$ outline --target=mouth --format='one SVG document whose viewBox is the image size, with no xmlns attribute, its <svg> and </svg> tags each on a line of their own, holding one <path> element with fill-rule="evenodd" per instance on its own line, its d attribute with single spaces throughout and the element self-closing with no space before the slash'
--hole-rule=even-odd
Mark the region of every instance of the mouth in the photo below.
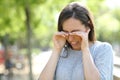
<svg viewBox="0 0 120 80">
<path fill-rule="evenodd" d="M 72 42 L 70 43 L 72 46 L 77 45 L 77 42 Z"/>
<path fill-rule="evenodd" d="M 70 44 L 73 50 L 81 50 L 80 45 L 81 44 L 77 41 L 73 41 L 75 42 L 70 42 Z"/>
</svg>

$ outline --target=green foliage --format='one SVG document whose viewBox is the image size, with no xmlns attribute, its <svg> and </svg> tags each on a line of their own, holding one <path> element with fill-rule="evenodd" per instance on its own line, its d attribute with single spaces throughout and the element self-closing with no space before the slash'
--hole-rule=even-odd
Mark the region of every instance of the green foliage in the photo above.
<svg viewBox="0 0 120 80">
<path fill-rule="evenodd" d="M 111 37 L 113 33 L 118 32 L 119 28 L 119 24 L 118 20 L 117 20 L 109 14 L 107 13 L 101 16 L 101 17 L 96 20 L 97 24 L 96 28 L 97 26 L 97 29 L 98 33 L 99 31 L 99 35 L 98 38 L 100 35 L 104 35 L 101 37 L 104 37 L 104 41 L 106 38 L 106 40 L 110 40 Z"/>
<path fill-rule="evenodd" d="M 105 0 L 63 0 L 65 1 L 59 0 L 1 0 L 0 3 L 0 13 L 1 11 L 0 18 L 0 38 L 2 39 L 3 36 L 7 34 L 9 34 L 9 37 L 10 41 L 12 44 L 16 42 L 20 44 L 20 46 L 25 47 L 26 47 L 26 26 L 25 22 L 26 18 L 25 11 L 25 7 L 28 6 L 30 10 L 30 22 L 32 30 L 32 36 L 31 34 L 32 40 L 32 45 L 33 47 L 42 48 L 48 48 L 52 46 L 52 36 L 57 30 L 57 24 L 58 16 L 60 12 L 69 2 L 76 1 L 82 2 L 87 5 L 87 6 L 91 11 L 93 14 L 95 18 L 95 26 L 98 40 L 114 42 L 115 41 L 120 42 L 120 38 L 119 40 L 120 34 L 120 13 L 119 8 L 112 9 L 112 10 L 107 7 L 105 3 Z M 112 39 L 111 37 L 112 35 Z"/>
</svg>

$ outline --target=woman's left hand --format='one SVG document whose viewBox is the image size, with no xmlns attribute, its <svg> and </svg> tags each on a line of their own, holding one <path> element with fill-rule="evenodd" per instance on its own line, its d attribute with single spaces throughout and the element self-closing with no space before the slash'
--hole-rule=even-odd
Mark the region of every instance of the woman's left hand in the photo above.
<svg viewBox="0 0 120 80">
<path fill-rule="evenodd" d="M 89 42 L 88 35 L 90 31 L 90 29 L 89 29 L 85 32 L 81 31 L 73 32 L 72 35 L 75 35 L 80 37 L 81 39 L 81 49 L 82 51 L 86 50 L 89 46 Z"/>
</svg>

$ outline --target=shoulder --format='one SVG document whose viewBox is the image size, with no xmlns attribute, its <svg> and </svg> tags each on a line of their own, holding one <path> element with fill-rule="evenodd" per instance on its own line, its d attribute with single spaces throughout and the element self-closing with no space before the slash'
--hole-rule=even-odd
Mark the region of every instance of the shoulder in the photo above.
<svg viewBox="0 0 120 80">
<path fill-rule="evenodd" d="M 107 50 L 112 49 L 112 45 L 110 43 L 106 42 L 96 41 L 94 44 L 96 49 L 100 50 L 109 49 Z"/>
<path fill-rule="evenodd" d="M 114 51 L 113 50 L 112 45 L 110 43 L 106 42 L 96 41 L 94 45 L 94 55 L 98 56 L 107 55 L 105 56 L 110 55 L 112 56 Z"/>
</svg>

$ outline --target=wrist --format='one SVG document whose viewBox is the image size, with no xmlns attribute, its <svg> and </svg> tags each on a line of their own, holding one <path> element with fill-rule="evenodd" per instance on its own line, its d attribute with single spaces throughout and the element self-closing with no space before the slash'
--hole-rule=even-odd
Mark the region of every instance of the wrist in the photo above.
<svg viewBox="0 0 120 80">
<path fill-rule="evenodd" d="M 86 49 L 82 49 L 82 51 L 85 55 L 85 53 L 89 53 L 90 52 L 89 48 L 84 48 Z"/>
<path fill-rule="evenodd" d="M 88 46 L 87 48 L 81 49 L 83 53 L 84 52 L 89 51 L 89 50 Z"/>
<path fill-rule="evenodd" d="M 54 54 L 59 56 L 61 52 L 61 50 L 54 49 L 52 50 L 53 54 Z"/>
</svg>

